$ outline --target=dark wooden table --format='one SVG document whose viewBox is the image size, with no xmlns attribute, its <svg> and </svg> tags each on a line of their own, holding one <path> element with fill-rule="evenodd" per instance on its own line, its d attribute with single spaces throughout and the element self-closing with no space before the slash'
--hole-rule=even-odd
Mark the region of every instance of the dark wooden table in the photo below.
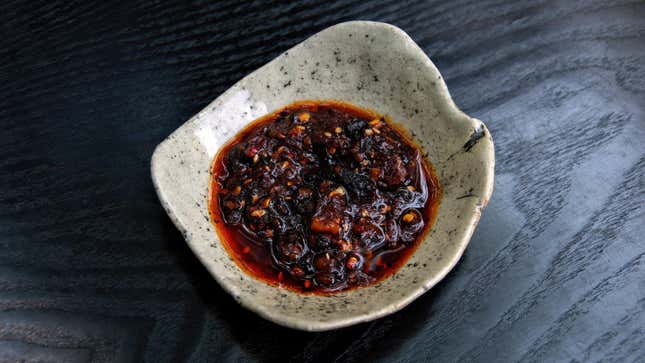
<svg viewBox="0 0 645 363">
<path fill-rule="evenodd" d="M 317 1 L 264 3 L 256 1 L 119 3 L 47 0 L 2 2 L 0 13 L 0 361 L 84 362 L 271 361 L 277 362 L 574 361 L 644 362 L 645 356 L 645 5 L 644 1 L 499 1 L 330 1 L 320 8 Z M 444 76 L 458 106 L 488 124 L 497 147 L 495 193 L 462 260 L 442 283 L 400 312 L 371 323 L 324 333 L 305 333 L 276 326 L 237 306 L 198 263 L 158 203 L 149 175 L 150 156 L 157 143 L 240 78 L 315 32 L 335 23 L 356 18 L 389 22 L 406 30 L 432 58 Z"/>
</svg>

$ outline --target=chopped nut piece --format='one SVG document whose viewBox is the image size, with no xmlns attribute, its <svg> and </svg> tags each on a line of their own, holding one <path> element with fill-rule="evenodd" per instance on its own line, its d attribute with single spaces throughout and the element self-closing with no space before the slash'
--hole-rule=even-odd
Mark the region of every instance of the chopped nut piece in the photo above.
<svg viewBox="0 0 645 363">
<path fill-rule="evenodd" d="M 267 212 L 263 209 L 258 209 L 251 212 L 250 215 L 254 217 L 261 217 L 265 215 L 266 213 Z"/>
<path fill-rule="evenodd" d="M 377 134 L 379 134 L 382 132 L 377 128 L 372 128 L 372 131 Z"/>
<path fill-rule="evenodd" d="M 265 236 L 269 238 L 273 237 L 274 235 L 274 231 L 270 229 L 266 229 L 268 230 L 265 230 Z"/>
<path fill-rule="evenodd" d="M 381 120 L 377 118 L 378 119 L 374 119 L 371 121 L 369 123 L 370 126 L 377 127 L 381 125 Z"/>
<path fill-rule="evenodd" d="M 343 132 L 341 131 L 343 131 L 341 127 L 337 127 L 334 129 L 335 133 L 339 134 Z"/>
<path fill-rule="evenodd" d="M 232 194 L 237 196 L 238 195 L 241 193 L 241 186 L 237 185 L 239 186 L 237 186 L 233 189 Z"/>
<path fill-rule="evenodd" d="M 346 194 L 345 188 L 341 186 L 338 187 L 329 193 L 329 197 L 333 197 L 338 195 L 343 196 Z"/>
<path fill-rule="evenodd" d="M 298 119 L 303 122 L 308 122 L 310 119 L 310 114 L 307 112 L 303 112 L 298 115 Z"/>
<path fill-rule="evenodd" d="M 253 163 L 257 163 L 259 160 L 259 154 L 255 154 L 253 157 Z"/>
<path fill-rule="evenodd" d="M 330 137 L 333 135 L 329 132 L 324 132 L 324 136 L 329 137 Z"/>
<path fill-rule="evenodd" d="M 250 184 L 253 180 L 252 178 L 248 178 L 242 182 L 246 185 Z"/>
<path fill-rule="evenodd" d="M 270 205 L 271 201 L 271 199 L 269 198 L 265 198 L 262 202 L 262 207 L 266 208 Z"/>
<path fill-rule="evenodd" d="M 366 217 L 370 216 L 369 215 L 369 212 L 365 209 L 361 209 L 360 214 L 361 212 L 361 216 Z"/>
<path fill-rule="evenodd" d="M 287 181 L 287 186 L 292 186 L 296 183 L 292 181 Z"/>
<path fill-rule="evenodd" d="M 370 136 L 372 136 L 374 133 L 373 129 L 369 128 L 370 129 L 365 129 L 364 131 L 365 135 Z"/>
<path fill-rule="evenodd" d="M 284 161 L 281 166 L 283 169 L 288 167 L 290 165 L 289 161 Z"/>
<path fill-rule="evenodd" d="M 411 223 L 415 221 L 417 217 L 415 213 L 411 212 L 407 212 L 402 218 L 402 220 L 406 223 Z"/>
<path fill-rule="evenodd" d="M 408 188 L 407 189 L 412 192 L 416 191 L 416 188 L 414 186 L 410 185 L 406 187 Z"/>
<path fill-rule="evenodd" d="M 354 269 L 358 268 L 359 262 L 358 258 L 354 257 L 356 256 L 351 256 L 347 259 L 346 263 L 346 267 L 350 270 L 354 270 Z"/>
<path fill-rule="evenodd" d="M 259 198 L 260 197 L 256 194 L 253 194 L 252 197 L 252 204 L 254 204 Z"/>
</svg>

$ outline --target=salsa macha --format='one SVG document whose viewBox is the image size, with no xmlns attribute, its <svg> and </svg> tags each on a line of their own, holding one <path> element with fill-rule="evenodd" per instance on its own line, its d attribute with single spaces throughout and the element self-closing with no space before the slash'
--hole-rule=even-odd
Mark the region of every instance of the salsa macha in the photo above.
<svg viewBox="0 0 645 363">
<path fill-rule="evenodd" d="M 439 203 L 439 185 L 420 149 L 387 119 L 373 112 L 343 102 L 331 101 L 304 101 L 292 104 L 255 121 L 240 132 L 215 156 L 213 163 L 210 196 L 211 217 L 222 242 L 237 264 L 250 275 L 275 285 L 306 293 L 330 293 L 372 284 L 383 279 L 398 269 L 413 252 L 431 225 Z"/>
</svg>

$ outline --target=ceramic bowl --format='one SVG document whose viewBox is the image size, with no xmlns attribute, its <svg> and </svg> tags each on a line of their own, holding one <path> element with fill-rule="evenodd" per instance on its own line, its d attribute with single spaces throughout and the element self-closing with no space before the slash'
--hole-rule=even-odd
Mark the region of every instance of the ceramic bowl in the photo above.
<svg viewBox="0 0 645 363">
<path fill-rule="evenodd" d="M 332 26 L 300 43 L 238 82 L 159 144 L 152 158 L 152 178 L 161 203 L 194 252 L 219 284 L 240 304 L 265 318 L 285 326 L 310 331 L 319 331 L 342 327 L 375 319 L 399 310 L 439 282 L 459 260 L 492 193 L 494 172 L 494 151 L 492 139 L 483 123 L 464 114 L 454 104 L 438 70 L 424 53 L 405 32 L 391 25 L 376 22 L 354 21 Z M 220 147 L 245 125 L 258 117 L 292 102 L 305 99 L 335 99 L 349 102 L 389 116 L 408 129 L 427 154 L 437 174 L 443 193 L 436 220 L 430 232 L 404 266 L 393 275 L 377 284 L 328 296 L 305 295 L 268 285 L 241 271 L 222 246 L 210 222 L 207 208 L 210 166 L 213 157 Z"/>
</svg>

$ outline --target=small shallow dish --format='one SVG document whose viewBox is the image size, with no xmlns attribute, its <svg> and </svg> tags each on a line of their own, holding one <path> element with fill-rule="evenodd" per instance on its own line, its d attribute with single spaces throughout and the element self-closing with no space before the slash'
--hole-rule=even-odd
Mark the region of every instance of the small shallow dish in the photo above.
<svg viewBox="0 0 645 363">
<path fill-rule="evenodd" d="M 379 318 L 402 308 L 440 281 L 458 262 L 492 193 L 494 172 L 494 151 L 492 139 L 483 123 L 464 114 L 454 104 L 438 70 L 408 35 L 398 28 L 384 23 L 355 21 L 336 25 L 324 30 L 292 48 L 238 82 L 159 144 L 152 157 L 152 178 L 161 203 L 194 252 L 219 284 L 243 306 L 278 324 L 302 330 L 319 331 L 342 327 Z M 378 284 L 330 295 L 305 295 L 268 285 L 242 272 L 221 244 L 208 216 L 209 171 L 214 154 L 246 124 L 271 111 L 297 100 L 306 99 L 338 99 L 387 115 L 410 131 L 417 143 L 427 152 L 440 183 L 443 195 L 434 225 L 412 256 L 396 273 Z"/>
</svg>

